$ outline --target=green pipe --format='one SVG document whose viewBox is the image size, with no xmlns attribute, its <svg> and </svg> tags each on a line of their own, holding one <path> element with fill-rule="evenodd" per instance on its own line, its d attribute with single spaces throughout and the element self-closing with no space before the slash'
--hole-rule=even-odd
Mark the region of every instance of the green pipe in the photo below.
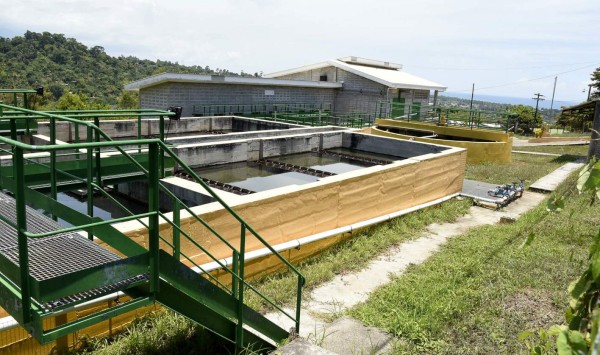
<svg viewBox="0 0 600 355">
<path fill-rule="evenodd" d="M 41 233 L 35 233 L 25 232 L 23 234 L 29 238 L 42 238 L 68 232 L 79 231 L 96 227 L 104 225 L 117 223 L 129 221 L 152 216 L 153 215 L 158 213 L 155 212 L 149 212 L 131 216 L 127 216 L 104 221 L 99 221 L 82 225 L 71 227 L 66 227 L 62 229 Z"/>
</svg>

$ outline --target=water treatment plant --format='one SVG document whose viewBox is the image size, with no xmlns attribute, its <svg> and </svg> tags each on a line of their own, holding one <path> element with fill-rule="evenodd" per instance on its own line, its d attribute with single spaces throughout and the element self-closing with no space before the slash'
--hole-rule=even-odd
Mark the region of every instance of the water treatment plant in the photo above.
<svg viewBox="0 0 600 355">
<path fill-rule="evenodd" d="M 166 90 L 158 107 L 145 107 L 133 110 L 38 111 L 0 103 L 0 118 L 7 136 L 1 137 L 0 169 L 2 246 L 0 252 L 2 307 L 0 314 L 0 346 L 8 352 L 23 353 L 70 348 L 80 336 L 112 335 L 141 313 L 161 306 L 174 310 L 242 348 L 254 344 L 276 344 L 289 336 L 289 331 L 244 304 L 244 293 L 255 293 L 281 313 L 298 330 L 304 278 L 293 265 L 334 245 L 357 231 L 416 208 L 448 200 L 461 192 L 469 151 L 437 140 L 399 139 L 385 135 L 410 132 L 427 137 L 435 130 L 410 127 L 397 128 L 385 120 L 373 120 L 377 113 L 352 117 L 350 101 L 372 109 L 382 97 L 393 95 L 395 100 L 412 99 L 407 105 L 426 117 L 431 110 L 418 104 L 419 90 L 392 85 L 373 92 L 350 87 L 352 71 L 361 70 L 364 75 L 398 79 L 397 66 L 350 58 L 274 75 L 285 78 L 266 83 L 236 82 L 238 93 L 260 91 L 271 103 L 246 102 L 228 105 L 209 103 L 190 108 L 167 107 L 176 104 L 168 98 L 190 97 L 182 91 L 198 89 L 192 85 L 225 85 L 203 82 L 202 78 L 179 77 L 171 87 L 162 75 L 137 84 L 141 90 Z M 252 288 L 251 280 L 284 269 L 296 276 L 294 311 L 285 310 Z M 296 100 L 291 91 L 279 99 L 280 89 L 264 88 L 266 84 L 320 91 L 325 100 L 284 103 L 276 100 Z M 308 83 L 287 83 L 294 74 Z M 31 90 L 14 90 L 14 94 L 33 95 Z M 328 80 L 310 81 L 306 73 Z"/>
</svg>

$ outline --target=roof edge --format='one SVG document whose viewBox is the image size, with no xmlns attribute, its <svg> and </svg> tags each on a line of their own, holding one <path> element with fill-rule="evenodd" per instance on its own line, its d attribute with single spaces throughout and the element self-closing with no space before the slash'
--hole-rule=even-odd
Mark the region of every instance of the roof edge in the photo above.
<svg viewBox="0 0 600 355">
<path fill-rule="evenodd" d="M 163 73 L 152 76 L 129 83 L 124 86 L 125 90 L 137 90 L 154 86 L 169 82 L 197 83 L 214 84 L 226 84 L 272 86 L 291 86 L 302 87 L 325 88 L 341 88 L 342 84 L 335 82 L 324 82 L 297 80 L 293 80 L 270 78 L 240 77 L 242 76 L 226 76 L 212 75 L 190 74 Z"/>
</svg>

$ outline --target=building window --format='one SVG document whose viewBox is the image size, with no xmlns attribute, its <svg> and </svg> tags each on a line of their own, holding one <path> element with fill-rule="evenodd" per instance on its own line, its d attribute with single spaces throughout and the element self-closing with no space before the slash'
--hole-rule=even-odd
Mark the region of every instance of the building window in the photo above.
<svg viewBox="0 0 600 355">
<path fill-rule="evenodd" d="M 326 81 L 324 82 L 328 81 L 327 78 L 328 80 L 327 74 L 323 75 L 320 75 L 320 81 Z"/>
</svg>

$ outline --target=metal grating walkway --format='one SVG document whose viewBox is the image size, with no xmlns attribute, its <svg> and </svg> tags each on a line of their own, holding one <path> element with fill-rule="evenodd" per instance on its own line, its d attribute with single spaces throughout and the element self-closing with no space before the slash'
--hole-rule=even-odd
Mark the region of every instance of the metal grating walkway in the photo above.
<svg viewBox="0 0 600 355">
<path fill-rule="evenodd" d="M 38 281 L 49 279 L 121 259 L 120 257 L 81 235 L 73 232 L 40 238 L 28 238 L 30 270 L 30 275 Z M 16 230 L 4 221 L 0 221 L 0 253 L 18 266 L 18 244 Z M 34 233 L 40 233 L 60 229 L 61 227 L 57 222 L 28 206 L 26 210 L 27 214 L 27 230 Z M 0 214 L 6 219 L 16 222 L 16 204 L 14 198 L 0 192 Z"/>
</svg>

